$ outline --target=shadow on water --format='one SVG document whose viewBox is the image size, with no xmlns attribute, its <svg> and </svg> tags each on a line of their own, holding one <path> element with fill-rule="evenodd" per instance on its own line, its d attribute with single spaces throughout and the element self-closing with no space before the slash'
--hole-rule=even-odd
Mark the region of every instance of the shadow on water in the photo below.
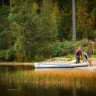
<svg viewBox="0 0 96 96">
<path fill-rule="evenodd" d="M 35 69 L 34 66 L 28 65 L 8 65 L 4 66 L 6 65 L 2 66 L 4 65 L 0 66 L 0 72 L 7 72 L 5 71 L 13 72 L 23 70 L 34 70 Z"/>
<path fill-rule="evenodd" d="M 52 88 L 47 88 L 47 89 L 43 87 L 39 86 L 41 87 L 33 88 L 28 89 L 30 88 L 18 89 L 11 89 L 1 90 L 0 88 L 0 96 L 96 96 L 96 90 L 85 90 L 81 89 L 67 88 L 69 89 L 54 87 L 56 88 L 52 87 L 54 88 L 50 87 Z"/>
</svg>

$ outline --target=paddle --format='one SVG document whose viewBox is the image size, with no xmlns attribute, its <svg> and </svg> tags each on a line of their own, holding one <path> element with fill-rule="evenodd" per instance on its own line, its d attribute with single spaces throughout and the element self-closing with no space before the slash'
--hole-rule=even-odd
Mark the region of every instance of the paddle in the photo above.
<svg viewBox="0 0 96 96">
<path fill-rule="evenodd" d="M 88 60 L 90 64 L 90 67 L 92 65 L 90 57 L 89 56 Z"/>
</svg>

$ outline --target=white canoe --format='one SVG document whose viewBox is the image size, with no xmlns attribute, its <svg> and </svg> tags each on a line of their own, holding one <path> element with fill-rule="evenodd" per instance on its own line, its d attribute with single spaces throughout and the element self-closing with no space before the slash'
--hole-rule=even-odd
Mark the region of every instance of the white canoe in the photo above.
<svg viewBox="0 0 96 96">
<path fill-rule="evenodd" d="M 66 64 L 44 64 L 35 62 L 35 68 L 67 68 L 78 67 L 82 67 L 89 66 L 90 65 L 89 61 L 85 61 L 87 62 L 78 63 L 74 63 Z"/>
</svg>

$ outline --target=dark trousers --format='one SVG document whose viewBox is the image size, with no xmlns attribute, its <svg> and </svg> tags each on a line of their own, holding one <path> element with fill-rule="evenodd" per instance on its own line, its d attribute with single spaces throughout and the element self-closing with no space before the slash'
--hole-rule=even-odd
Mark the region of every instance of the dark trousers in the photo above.
<svg viewBox="0 0 96 96">
<path fill-rule="evenodd" d="M 76 58 L 76 63 L 80 63 L 80 58 Z"/>
</svg>

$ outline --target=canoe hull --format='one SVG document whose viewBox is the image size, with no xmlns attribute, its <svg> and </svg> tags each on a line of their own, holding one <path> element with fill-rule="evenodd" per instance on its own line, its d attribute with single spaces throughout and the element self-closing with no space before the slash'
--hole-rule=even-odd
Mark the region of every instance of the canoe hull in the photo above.
<svg viewBox="0 0 96 96">
<path fill-rule="evenodd" d="M 67 68 L 78 67 L 82 67 L 89 66 L 90 65 L 89 61 L 85 61 L 87 62 L 77 63 L 65 64 L 44 64 L 35 62 L 35 68 Z"/>
</svg>

